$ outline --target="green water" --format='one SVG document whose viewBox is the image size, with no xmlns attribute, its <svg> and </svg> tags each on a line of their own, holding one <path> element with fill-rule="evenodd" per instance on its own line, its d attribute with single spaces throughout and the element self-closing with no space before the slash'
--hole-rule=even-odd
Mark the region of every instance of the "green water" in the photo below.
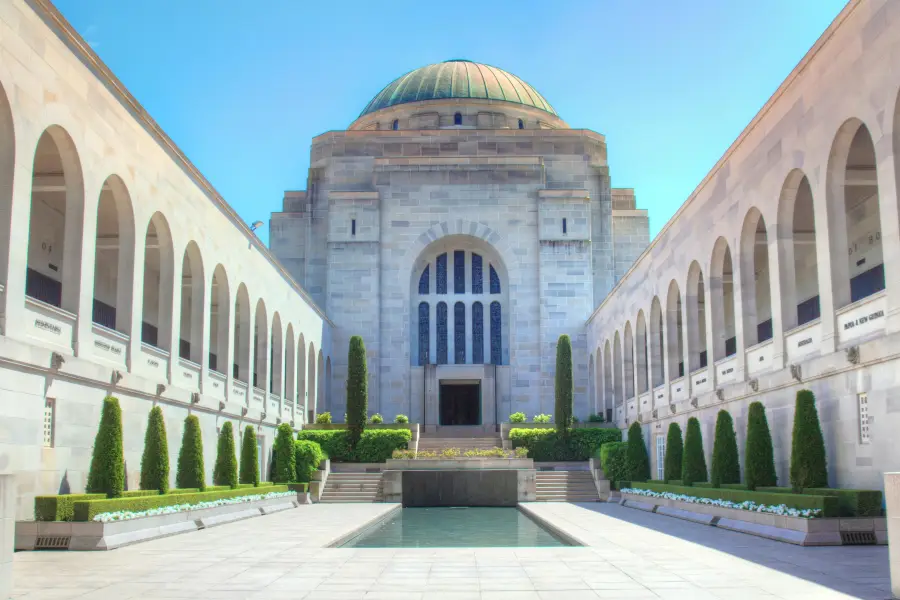
<svg viewBox="0 0 900 600">
<path fill-rule="evenodd" d="M 403 508 L 378 524 L 366 529 L 342 545 L 342 547 L 394 548 L 436 547 L 551 547 L 568 545 L 543 528 L 514 507 L 435 507 L 431 508 Z"/>
</svg>

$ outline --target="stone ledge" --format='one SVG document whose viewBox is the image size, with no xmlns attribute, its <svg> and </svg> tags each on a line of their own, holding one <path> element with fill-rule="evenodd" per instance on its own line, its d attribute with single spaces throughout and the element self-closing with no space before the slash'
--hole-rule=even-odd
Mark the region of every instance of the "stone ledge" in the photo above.
<svg viewBox="0 0 900 600">
<path fill-rule="evenodd" d="M 663 506 L 657 506 L 656 511 L 657 514 L 661 514 L 706 525 L 714 525 L 718 522 L 719 518 L 711 515 L 706 515 L 686 510 Z"/>
</svg>

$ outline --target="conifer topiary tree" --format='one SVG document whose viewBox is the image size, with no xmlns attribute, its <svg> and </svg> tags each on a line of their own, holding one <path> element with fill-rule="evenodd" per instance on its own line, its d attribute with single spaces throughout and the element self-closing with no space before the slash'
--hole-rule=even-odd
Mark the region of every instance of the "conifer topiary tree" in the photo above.
<svg viewBox="0 0 900 600">
<path fill-rule="evenodd" d="M 761 402 L 754 402 L 749 405 L 747 435 L 745 449 L 745 468 L 744 479 L 749 490 L 754 490 L 758 487 L 771 486 L 777 486 L 777 477 L 775 469 L 772 439 L 767 420 L 764 407 Z"/>
<path fill-rule="evenodd" d="M 648 453 L 644 441 L 641 424 L 637 422 L 633 422 L 629 428 L 627 442 L 627 454 L 628 478 L 633 482 L 646 482 L 650 477 L 650 466 Z"/>
<path fill-rule="evenodd" d="M 724 484 L 733 484 L 740 483 L 740 470 L 737 443 L 732 416 L 725 410 L 720 410 L 717 416 L 712 461 L 711 484 L 717 488 Z"/>
<path fill-rule="evenodd" d="M 287 423 L 282 423 L 277 430 L 277 434 L 273 456 L 275 466 L 273 470 L 273 482 L 286 483 L 295 481 L 296 475 L 296 458 L 294 444 L 294 436 L 292 427 Z"/>
<path fill-rule="evenodd" d="M 563 334 L 558 339 L 557 348 L 555 382 L 555 409 L 554 418 L 557 431 L 561 434 L 566 434 L 570 428 L 573 420 L 573 402 L 574 390 L 571 341 L 569 335 Z"/>
<path fill-rule="evenodd" d="M 118 400 L 113 397 L 106 397 L 103 402 L 101 418 L 95 440 L 86 489 L 87 493 L 105 493 L 110 498 L 117 498 L 121 496 L 124 489 L 125 473 L 121 411 Z"/>
<path fill-rule="evenodd" d="M 665 452 L 664 469 L 664 481 L 676 480 L 680 480 L 682 473 L 683 447 L 682 431 L 679 425 L 673 422 L 669 425 L 667 436 Z"/>
<path fill-rule="evenodd" d="M 687 421 L 687 427 L 685 436 L 681 479 L 684 485 L 689 486 L 696 482 L 706 482 L 708 477 L 705 458 L 703 450 L 702 434 L 699 422 L 696 418 L 692 417 Z"/>
<path fill-rule="evenodd" d="M 185 420 L 181 449 L 179 453 L 176 478 L 176 488 L 196 488 L 203 492 L 206 488 L 202 440 L 199 420 L 196 415 L 189 415 Z"/>
<path fill-rule="evenodd" d="M 239 482 L 242 484 L 251 484 L 255 486 L 259 486 L 260 478 L 257 442 L 255 428 L 251 425 L 247 425 L 244 431 L 240 461 L 240 471 Z"/>
<path fill-rule="evenodd" d="M 355 335 L 350 338 L 348 354 L 347 395 L 347 425 L 351 446 L 355 447 L 365 429 L 368 413 L 367 376 L 367 363 L 365 346 L 361 336 Z"/>
<path fill-rule="evenodd" d="M 792 446 L 790 466 L 791 487 L 798 492 L 808 488 L 828 487 L 826 455 L 823 436 L 816 407 L 814 394 L 809 390 L 801 390 L 797 392 L 792 437 Z"/>
<path fill-rule="evenodd" d="M 149 413 L 141 464 L 140 485 L 140 490 L 159 490 L 159 494 L 167 494 L 169 487 L 169 458 L 166 432 L 164 418 L 161 407 L 155 405 Z"/>
<path fill-rule="evenodd" d="M 222 486 L 226 485 L 232 488 L 236 488 L 238 483 L 237 468 L 237 461 L 235 449 L 233 425 L 230 421 L 226 421 L 222 426 L 218 440 L 216 461 L 213 476 L 213 485 Z"/>
</svg>

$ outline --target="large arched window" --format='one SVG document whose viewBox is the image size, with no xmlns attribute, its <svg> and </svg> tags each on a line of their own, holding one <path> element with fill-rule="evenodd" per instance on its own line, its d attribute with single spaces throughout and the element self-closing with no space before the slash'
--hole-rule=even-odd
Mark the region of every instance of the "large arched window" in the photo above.
<svg viewBox="0 0 900 600">
<path fill-rule="evenodd" d="M 99 200 L 97 219 L 93 305 L 93 322 L 100 325 L 126 334 L 130 333 L 132 306 L 135 230 L 131 199 L 120 178 L 111 175 L 103 185 Z"/>
<path fill-rule="evenodd" d="M 447 306 L 445 302 L 439 302 L 437 305 L 437 364 L 447 364 L 448 360 L 448 339 Z"/>
<path fill-rule="evenodd" d="M 684 376 L 684 347 L 681 297 L 679 288 L 675 280 L 671 280 L 667 296 L 666 321 L 667 326 L 666 345 L 666 351 L 669 370 L 669 380 L 671 381 Z"/>
<path fill-rule="evenodd" d="M 228 280 L 223 266 L 219 264 L 214 269 L 212 281 L 212 288 L 210 296 L 209 358 L 209 368 L 220 373 L 227 373 L 230 356 L 228 349 L 229 331 L 231 324 L 231 307 Z"/>
<path fill-rule="evenodd" d="M 174 252 L 168 223 L 161 213 L 157 212 L 151 218 L 146 230 L 144 262 L 143 312 L 141 342 L 166 350 L 170 350 L 172 327 L 174 272 Z"/>
<path fill-rule="evenodd" d="M 418 308 L 418 327 L 419 349 L 419 365 L 424 365 L 429 363 L 430 333 L 430 317 L 429 304 L 426 302 L 420 302 Z"/>
<path fill-rule="evenodd" d="M 713 355 L 714 361 L 736 354 L 736 339 L 734 301 L 733 268 L 730 249 L 725 238 L 721 237 L 716 242 L 713 252 L 710 279 L 710 294 L 713 341 Z"/>
<path fill-rule="evenodd" d="M 765 221 L 759 211 L 753 207 L 747 214 L 742 232 L 741 247 L 741 277 L 745 343 L 748 347 L 772 339 L 773 329 L 770 290 L 770 278 L 768 248 L 768 239 Z"/>
<path fill-rule="evenodd" d="M 783 299 L 783 311 L 784 328 L 788 330 L 816 319 L 820 316 L 818 276 L 818 264 L 816 246 L 815 217 L 811 187 L 807 178 L 800 170 L 795 170 L 788 176 L 782 191 L 779 208 L 779 245 L 781 272 L 781 295 Z"/>
</svg>

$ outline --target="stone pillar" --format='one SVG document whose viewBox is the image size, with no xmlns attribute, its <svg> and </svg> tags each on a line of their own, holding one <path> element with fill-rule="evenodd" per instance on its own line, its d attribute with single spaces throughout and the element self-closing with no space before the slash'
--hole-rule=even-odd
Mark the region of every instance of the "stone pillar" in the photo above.
<svg viewBox="0 0 900 600">
<path fill-rule="evenodd" d="M 0 474 L 0 600 L 5 600 L 11 597 L 13 586 L 13 562 L 15 531 L 15 476 L 11 474 Z"/>
<path fill-rule="evenodd" d="M 885 498 L 887 517 L 887 523 L 889 550 L 889 558 L 892 596 L 900 599 L 900 472 L 884 473 Z"/>
</svg>

